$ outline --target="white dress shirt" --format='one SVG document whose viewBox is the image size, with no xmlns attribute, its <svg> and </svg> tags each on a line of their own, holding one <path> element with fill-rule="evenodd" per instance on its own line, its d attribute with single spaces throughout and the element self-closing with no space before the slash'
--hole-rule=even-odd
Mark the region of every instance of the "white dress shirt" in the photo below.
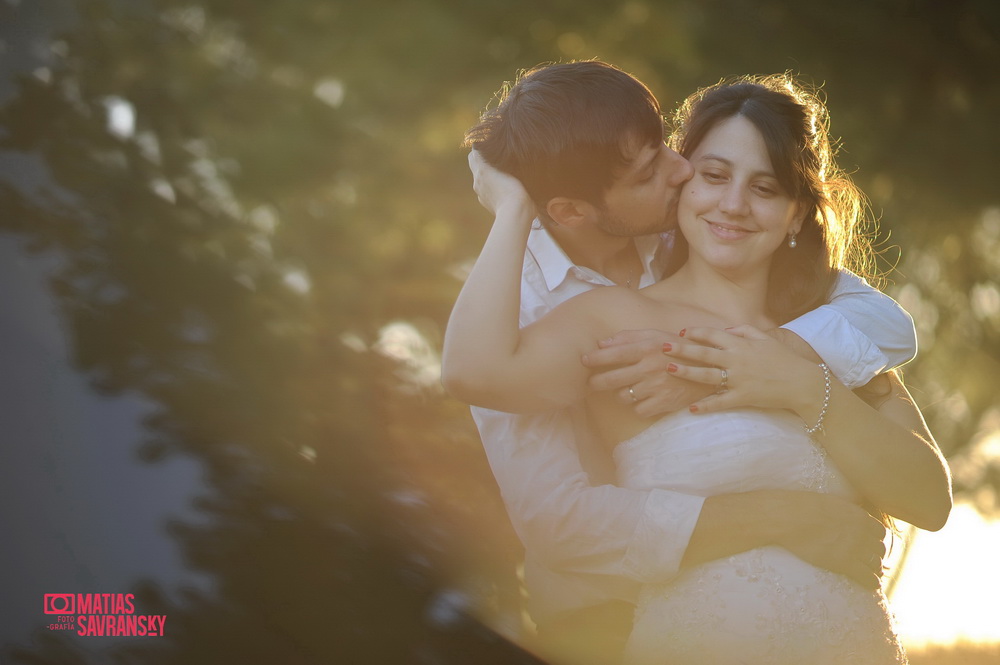
<svg viewBox="0 0 1000 665">
<path fill-rule="evenodd" d="M 634 490 L 613 486 L 611 462 L 591 433 L 581 409 L 573 408 L 546 414 L 519 415 L 472 407 L 472 413 L 513 525 L 525 548 L 525 582 L 530 595 L 529 608 L 536 623 L 562 612 L 591 606 L 613 599 L 633 602 L 640 583 L 665 582 L 676 574 L 705 499 L 662 489 Z M 885 369 L 912 359 L 916 345 L 912 319 L 897 303 L 852 274 L 842 274 L 830 302 L 785 326 L 810 344 L 844 383 L 855 388 Z M 612 282 L 593 270 L 575 265 L 537 219 L 529 235 L 522 276 L 520 325 L 524 327 L 575 295 Z M 664 237 L 648 236 L 634 239 L 644 270 L 639 287 L 651 285 L 662 273 Z"/>
</svg>

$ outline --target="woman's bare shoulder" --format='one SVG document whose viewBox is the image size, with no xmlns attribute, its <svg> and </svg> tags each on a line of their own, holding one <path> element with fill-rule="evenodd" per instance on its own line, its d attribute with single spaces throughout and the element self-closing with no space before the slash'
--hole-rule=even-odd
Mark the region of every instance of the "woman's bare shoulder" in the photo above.
<svg viewBox="0 0 1000 665">
<path fill-rule="evenodd" d="M 588 338 L 608 332 L 608 321 L 634 319 L 634 312 L 640 308 L 643 300 L 634 290 L 617 286 L 601 286 L 575 296 L 557 306 L 553 310 L 528 328 L 547 330 L 551 328 L 557 329 L 564 335 L 576 332 Z M 610 332 L 621 329 L 621 325 Z"/>
<path fill-rule="evenodd" d="M 678 325 L 687 324 L 684 307 L 675 303 L 661 301 L 650 297 L 643 289 L 637 290 L 620 286 L 603 286 L 581 294 L 567 301 L 555 309 L 550 317 L 553 324 L 568 324 L 585 326 L 592 334 L 611 335 L 622 330 L 652 328 L 671 330 Z"/>
<path fill-rule="evenodd" d="M 617 314 L 648 305 L 651 301 L 636 290 L 622 286 L 601 286 L 576 296 L 561 304 L 555 311 L 563 310 L 568 314 L 576 316 L 602 316 L 610 314 Z"/>
</svg>

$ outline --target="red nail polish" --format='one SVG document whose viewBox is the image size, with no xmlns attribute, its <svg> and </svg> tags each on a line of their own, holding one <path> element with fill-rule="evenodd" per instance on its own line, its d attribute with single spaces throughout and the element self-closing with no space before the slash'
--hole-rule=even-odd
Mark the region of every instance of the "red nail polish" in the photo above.
<svg viewBox="0 0 1000 665">
<path fill-rule="evenodd" d="M 662 349 L 663 353 L 667 353 L 671 351 L 672 349 L 672 344 L 668 342 L 662 345 Z"/>
<path fill-rule="evenodd" d="M 689 411 L 692 413 L 698 413 L 698 406 L 693 404 L 689 406 Z"/>
<path fill-rule="evenodd" d="M 667 371 L 671 373 L 675 373 L 678 369 L 677 365 L 673 363 L 669 363 L 667 367 Z"/>
<path fill-rule="evenodd" d="M 687 329 L 682 329 L 681 331 L 680 329 L 679 335 L 680 337 L 684 337 L 686 330 Z"/>
</svg>

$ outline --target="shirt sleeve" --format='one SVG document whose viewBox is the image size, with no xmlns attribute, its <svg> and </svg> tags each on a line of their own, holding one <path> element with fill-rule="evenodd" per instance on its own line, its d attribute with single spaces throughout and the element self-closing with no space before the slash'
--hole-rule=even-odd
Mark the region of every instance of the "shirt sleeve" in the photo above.
<svg viewBox="0 0 1000 665">
<path fill-rule="evenodd" d="M 908 362 L 915 356 L 917 348 L 915 329 L 911 316 L 893 299 L 870 286 L 865 280 L 847 271 L 841 271 L 829 303 L 818 308 L 782 326 L 805 340 L 828 365 L 833 373 L 848 387 L 855 388 L 865 384 L 881 372 Z"/>
<path fill-rule="evenodd" d="M 574 428 L 569 410 L 542 415 L 516 415 L 474 408 L 473 415 L 514 528 L 525 546 L 540 563 L 559 571 L 621 576 L 645 583 L 665 582 L 676 574 L 705 498 L 663 490 L 637 490 L 608 485 L 592 485 L 575 446 L 581 428 Z"/>
</svg>

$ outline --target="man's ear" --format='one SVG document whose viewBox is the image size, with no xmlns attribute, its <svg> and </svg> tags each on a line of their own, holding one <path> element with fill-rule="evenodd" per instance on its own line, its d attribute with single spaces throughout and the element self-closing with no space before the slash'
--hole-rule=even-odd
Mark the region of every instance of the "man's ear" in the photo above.
<svg viewBox="0 0 1000 665">
<path fill-rule="evenodd" d="M 574 228 L 596 218 L 598 212 L 594 205 L 580 199 L 574 199 L 566 197 L 556 197 L 549 200 L 546 206 L 546 212 L 555 223 L 568 228 Z"/>
</svg>

